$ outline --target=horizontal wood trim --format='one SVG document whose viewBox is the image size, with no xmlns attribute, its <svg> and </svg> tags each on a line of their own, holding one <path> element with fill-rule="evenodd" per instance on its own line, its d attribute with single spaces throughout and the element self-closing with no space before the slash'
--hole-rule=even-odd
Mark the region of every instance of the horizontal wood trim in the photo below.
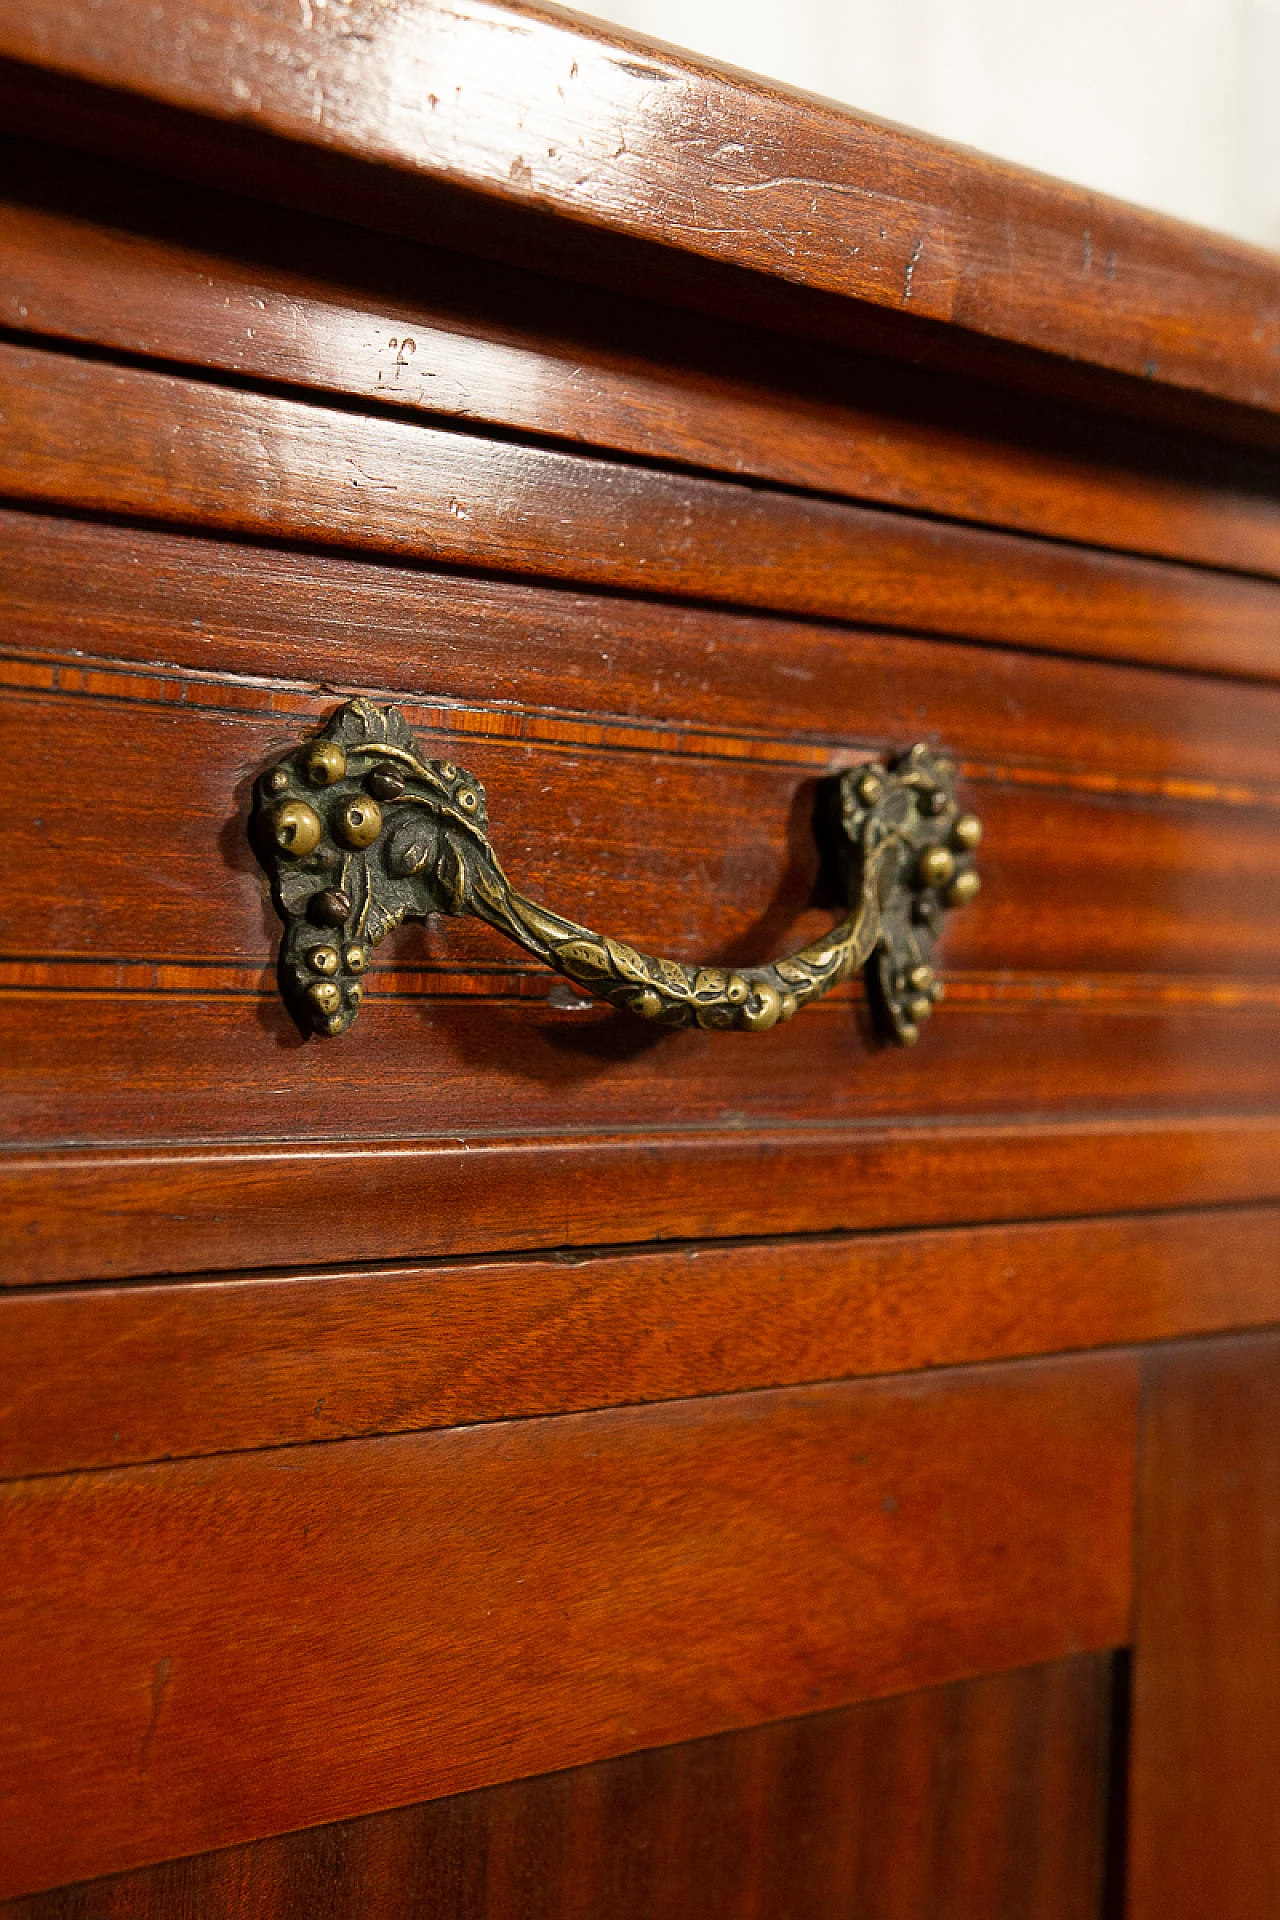
<svg viewBox="0 0 1280 1920">
<path fill-rule="evenodd" d="M 718 1736 L 254 1843 L 0 1906 L 0 1920 L 172 1920 L 180 1912 L 214 1920 L 318 1920 L 321 1915 L 377 1916 L 377 1920 L 571 1920 L 606 1914 L 615 1920 L 733 1920 L 775 1914 L 806 1920 L 856 1912 L 859 1920 L 900 1920 L 904 1912 L 964 1920 L 1097 1920 L 1106 1799 L 1112 1662 L 1106 1655 L 1078 1655 L 1067 1660 Z"/>
<path fill-rule="evenodd" d="M 809 345 L 801 352 L 765 334 L 490 266 L 295 214 L 287 229 L 258 205 L 51 149 L 8 142 L 2 152 L 7 198 L 0 200 L 0 325 L 163 360 L 606 449 L 1080 542 L 1262 573 L 1280 574 L 1280 502 L 1272 475 L 1247 453 L 1211 453 L 1176 439 L 1050 407 L 1031 408 L 1012 395 Z"/>
<path fill-rule="evenodd" d="M 226 128 L 225 148 L 251 130 L 309 155 L 350 156 L 406 181 L 472 190 L 497 205 L 648 244 L 673 260 L 702 261 L 901 315 L 1263 409 L 1280 408 L 1276 266 L 1270 255 L 850 112 L 546 9 L 470 1 L 405 17 L 368 0 L 311 19 L 279 0 L 205 6 L 197 35 L 181 6 L 140 17 L 126 4 L 8 5 L 0 19 L 0 53 L 130 98 L 144 145 L 146 102 Z M 91 141 L 95 128 L 83 115 L 77 137 Z"/>
<path fill-rule="evenodd" d="M 1118 1124 L 1139 1110 L 1193 1129 L 1202 1113 L 1274 1111 L 1280 1098 L 1280 1013 L 1275 1004 L 1144 1003 L 1090 1006 L 1086 982 L 1076 1000 L 1002 999 L 943 1003 L 920 1045 L 909 1052 L 874 1041 L 861 1003 L 845 997 L 764 1038 L 694 1031 L 654 1036 L 617 1011 L 532 998 L 450 993 L 447 977 L 416 997 L 370 996 L 355 1035 L 336 1040 L 302 1036 L 271 985 L 255 996 L 221 992 L 45 992 L 11 988 L 0 994 L 4 1138 L 8 1151 L 156 1143 L 159 1152 L 221 1140 L 270 1155 L 282 1139 L 323 1155 L 338 1141 L 378 1156 L 386 1139 L 443 1144 L 518 1133 L 556 1155 L 560 1141 L 626 1132 L 645 1162 L 674 1138 L 670 1128 L 759 1136 L 785 1184 L 796 1151 L 803 1166 L 812 1130 L 857 1141 L 880 1126 L 1002 1122 L 1017 1114 L 1032 1128 L 1092 1114 Z M 818 1219 L 800 1213 L 784 1231 L 846 1224 L 820 1204 Z M 553 1243 L 575 1239 L 573 1211 L 554 1218 Z M 258 1264 L 252 1221 L 246 1220 L 244 1262 Z M 410 1239 L 399 1253 L 441 1250 Z M 742 1232 L 768 1231 L 749 1216 Z"/>
<path fill-rule="evenodd" d="M 86 1149 L 0 1155 L 0 1273 L 14 1285 L 175 1273 L 438 1257 L 559 1245 L 604 1246 L 657 1239 L 751 1237 L 1280 1201 L 1280 1122 L 1266 1114 L 1186 1118 L 795 1129 L 770 1135 L 730 1131 L 533 1140 L 485 1138 L 191 1148 Z"/>
<path fill-rule="evenodd" d="M 946 742 L 973 775 L 1023 786 L 1273 807 L 1280 803 L 1280 688 L 983 646 L 971 646 L 407 567 L 0 509 L 0 561 L 5 577 L 4 683 L 112 699 L 267 712 L 301 723 L 328 710 L 315 686 L 408 699 L 430 723 L 485 738 L 773 761 L 818 772 L 921 736 Z M 147 671 L 121 675 L 123 662 Z"/>
<path fill-rule="evenodd" d="M 0 1490 L 0 1538 L 14 1597 L 4 1616 L 2 1773 L 9 1821 L 0 1892 L 10 1896 L 176 1855 L 748 1724 L 1116 1645 L 1128 1627 L 1136 1367 L 1128 1356 L 1093 1357 L 903 1380 L 859 1383 L 10 1483 Z"/>
<path fill-rule="evenodd" d="M 465 435 L 394 416 L 359 413 L 21 346 L 0 344 L 0 492 L 13 499 L 480 569 L 881 625 L 1005 644 L 1272 679 L 1280 675 L 1280 584 L 1094 551 L 704 478 Z"/>
<path fill-rule="evenodd" d="M 263 1275 L 0 1296 L 0 1475 L 18 1476 L 473 1423 L 1182 1337 L 1280 1320 L 1280 1206 L 883 1234 L 443 1263 L 427 1267 Z"/>
<path fill-rule="evenodd" d="M 985 1013 L 1067 1008 L 1095 1017 L 1244 1013 L 1265 1014 L 1280 1007 L 1280 978 L 1173 974 L 1049 974 L 947 969 L 944 986 L 949 1015 L 964 1009 Z M 201 960 L 160 956 L 126 958 L 92 954 L 0 958 L 0 991 L 113 997 L 117 1001 L 159 996 L 225 1002 L 248 997 L 273 1005 L 279 984 L 263 966 L 224 957 Z M 568 1001 L 547 970 L 514 954 L 509 964 L 497 959 L 455 966 L 428 955 L 393 963 L 375 957 L 366 976 L 366 991 L 382 997 L 450 1002 L 483 1000 L 501 1006 L 531 1002 L 550 1016 L 572 1011 L 577 1025 L 593 1006 L 578 994 Z M 834 989 L 810 1009 L 810 1020 L 833 1016 L 841 1020 L 866 1003 L 864 984 L 853 980 Z M 596 1004 L 593 1017 L 605 1019 L 608 1011 Z"/>
</svg>

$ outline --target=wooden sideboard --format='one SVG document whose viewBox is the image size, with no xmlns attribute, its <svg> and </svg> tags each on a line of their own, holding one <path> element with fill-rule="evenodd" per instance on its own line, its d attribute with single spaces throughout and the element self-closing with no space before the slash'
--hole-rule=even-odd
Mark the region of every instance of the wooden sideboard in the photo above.
<svg viewBox="0 0 1280 1920">
<path fill-rule="evenodd" d="M 8 746 L 0 952 L 0 1916 L 41 1920 L 1274 1920 L 1280 1894 L 1280 260 L 544 9 L 460 0 L 0 0 L 0 688 Z M 633 945 L 701 964 L 767 1032 L 656 1024 L 581 992 L 471 915 L 442 912 L 361 949 L 350 1031 L 312 1032 L 280 994 L 281 919 L 249 821 L 285 761 L 353 699 L 401 711 L 458 834 L 487 830 L 509 876 L 554 912 L 606 930 L 630 1000 Z M 844 905 L 821 808 L 914 743 L 952 757 L 956 805 L 982 818 L 979 898 L 941 918 L 941 983 L 901 1047 L 860 972 L 784 1021 L 751 971 L 824 936 Z"/>
</svg>

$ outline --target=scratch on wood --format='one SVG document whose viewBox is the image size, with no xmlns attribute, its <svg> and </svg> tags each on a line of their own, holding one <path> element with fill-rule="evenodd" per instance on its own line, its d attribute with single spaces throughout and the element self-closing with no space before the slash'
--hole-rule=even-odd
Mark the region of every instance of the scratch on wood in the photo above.
<svg viewBox="0 0 1280 1920">
<path fill-rule="evenodd" d="M 905 267 L 902 299 L 904 304 L 911 299 L 913 277 L 917 265 L 923 253 L 925 242 L 922 236 L 917 239 Z"/>
</svg>

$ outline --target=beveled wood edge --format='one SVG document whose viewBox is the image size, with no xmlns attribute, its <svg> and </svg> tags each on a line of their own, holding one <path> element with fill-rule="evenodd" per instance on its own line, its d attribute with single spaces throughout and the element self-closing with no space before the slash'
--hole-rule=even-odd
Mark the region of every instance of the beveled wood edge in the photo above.
<svg viewBox="0 0 1280 1920">
<path fill-rule="evenodd" d="M 127 0 L 6 0 L 0 11 L 0 57 L 107 91 L 124 126 L 151 105 L 173 117 L 198 116 L 205 146 L 237 148 L 254 133 L 298 152 L 360 162 L 410 183 L 466 191 L 521 215 L 639 242 L 671 262 L 698 261 L 946 329 L 1269 413 L 1280 412 L 1280 263 L 1268 253 L 698 59 L 553 7 L 468 1 L 419 10 L 409 33 L 406 13 L 365 3 L 333 12 L 262 0 L 247 20 L 208 6 L 194 38 L 179 0 L 138 12 Z M 92 145 L 90 116 L 68 117 L 62 137 Z M 273 191 L 264 166 L 259 190 Z"/>
<path fill-rule="evenodd" d="M 0 1479 L 516 1419 L 1178 1339 L 1280 1322 L 1280 1205 L 853 1235 L 465 1259 L 413 1266 L 260 1273 L 0 1294 Z"/>
<path fill-rule="evenodd" d="M 570 1218 L 576 1246 L 837 1232 L 1252 1204 L 1280 1200 L 1280 1115 L 1243 1113 L 992 1122 L 917 1122 L 859 1127 L 801 1125 L 760 1134 L 736 1130 L 330 1142 L 14 1149 L 0 1155 L 0 1285 L 30 1285 L 268 1267 L 440 1258 L 561 1246 Z"/>
<path fill-rule="evenodd" d="M 25 509 L 305 548 L 622 593 L 644 600 L 751 610 L 1011 648 L 1267 680 L 1279 677 L 1280 588 L 1274 580 L 787 492 L 656 466 L 612 463 L 620 492 L 598 498 L 582 454 L 528 443 L 514 462 L 506 441 L 392 413 L 361 413 L 159 370 L 65 353 L 25 340 L 0 345 L 8 424 L 0 482 L 5 502 Z M 342 461 L 354 460 L 367 475 L 358 502 Z M 394 488 L 366 484 L 384 463 L 397 475 Z M 1007 572 L 1011 592 L 995 596 L 989 582 Z M 504 515 L 492 514 L 495 479 L 504 491 Z M 589 472 L 603 486 L 611 464 L 599 461 Z M 689 545 L 690 514 L 697 518 L 702 540 Z M 246 462 L 257 478 L 245 488 Z"/>
<path fill-rule="evenodd" d="M 0 248 L 9 260 L 11 287 L 0 286 L 0 317 L 14 334 L 188 366 L 311 396 L 334 394 L 416 417 L 433 416 L 685 467 L 1037 535 L 1096 544 L 1104 526 L 1107 549 L 1274 576 L 1280 573 L 1280 508 L 1268 462 L 1241 448 L 1200 450 L 1164 430 L 1090 420 L 1085 445 L 1078 410 L 965 387 L 923 367 L 898 367 L 808 343 L 803 353 L 759 331 L 528 272 L 362 232 L 353 291 L 351 228 L 296 211 L 287 234 L 270 208 L 127 167 L 114 187 L 111 161 L 89 170 L 72 151 L 0 136 L 0 170 L 18 174 L 0 196 Z M 414 338 L 410 385 L 385 364 L 391 338 Z M 780 435 L 778 377 L 789 394 L 802 362 L 801 396 Z M 481 307 L 462 324 L 453 304 L 460 275 Z M 249 259 L 228 250 L 227 219 L 238 233 L 250 222 Z M 192 208 L 192 232 L 174 231 L 177 205 Z M 362 313 L 366 337 L 352 340 L 351 319 Z M 508 289 L 496 309 L 495 275 Z"/>
</svg>

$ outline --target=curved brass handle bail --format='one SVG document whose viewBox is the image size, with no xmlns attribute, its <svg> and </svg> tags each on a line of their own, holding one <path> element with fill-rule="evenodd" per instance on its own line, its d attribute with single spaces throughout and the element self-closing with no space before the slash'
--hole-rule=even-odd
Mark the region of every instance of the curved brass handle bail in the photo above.
<svg viewBox="0 0 1280 1920">
<path fill-rule="evenodd" d="M 252 831 L 287 930 L 280 962 L 281 991 L 302 1022 L 327 1035 L 342 1032 L 356 1017 L 369 950 L 402 920 L 438 913 L 476 915 L 593 995 L 659 1024 L 765 1032 L 870 962 L 871 1000 L 880 1024 L 902 1044 L 911 1045 L 942 992 L 930 959 L 944 909 L 970 901 L 980 885 L 971 857 L 982 832 L 975 816 L 957 811 L 950 763 L 919 744 L 887 766 L 861 765 L 831 782 L 848 914 L 830 933 L 788 957 L 757 968 L 700 967 L 651 956 L 548 911 L 520 894 L 507 879 L 487 838 L 486 794 L 478 781 L 451 763 L 424 759 L 400 710 L 357 699 L 337 710 L 321 733 L 277 763 L 257 781 Z"/>
</svg>

